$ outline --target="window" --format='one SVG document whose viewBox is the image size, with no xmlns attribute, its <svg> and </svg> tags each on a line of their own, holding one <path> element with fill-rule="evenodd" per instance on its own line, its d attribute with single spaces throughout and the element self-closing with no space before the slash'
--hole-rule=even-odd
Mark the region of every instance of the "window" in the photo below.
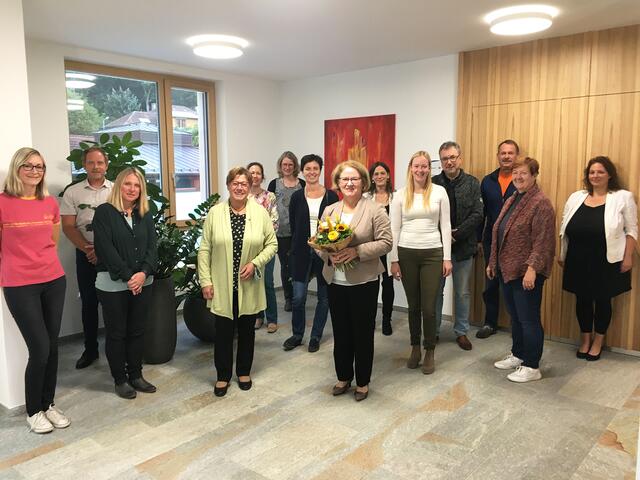
<svg viewBox="0 0 640 480">
<path fill-rule="evenodd" d="M 188 220 L 188 214 L 200 203 L 216 190 L 216 160 L 214 100 L 214 86 L 207 82 L 123 69 L 66 61 L 68 119 L 71 149 L 77 148 L 82 141 L 95 141 L 104 133 L 121 137 L 130 132 L 133 140 L 141 140 L 143 144 L 139 149 L 141 159 L 147 162 L 144 168 L 148 179 L 159 186 L 164 194 L 170 201 L 170 214 L 179 221 Z M 71 172 L 75 175 L 81 172 Z"/>
</svg>

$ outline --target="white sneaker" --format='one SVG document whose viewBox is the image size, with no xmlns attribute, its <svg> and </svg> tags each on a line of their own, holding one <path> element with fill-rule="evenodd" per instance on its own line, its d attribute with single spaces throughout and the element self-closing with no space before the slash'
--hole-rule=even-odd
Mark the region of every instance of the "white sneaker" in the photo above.
<svg viewBox="0 0 640 480">
<path fill-rule="evenodd" d="M 35 433 L 42 434 L 51 432 L 54 428 L 51 422 L 47 418 L 44 412 L 41 411 L 31 416 L 27 416 L 27 421 L 29 425 L 31 431 Z"/>
<path fill-rule="evenodd" d="M 54 427 L 60 429 L 68 427 L 70 424 L 70 420 L 65 416 L 63 412 L 53 405 L 50 405 L 49 409 L 45 413 L 46 417 L 53 426 Z"/>
<path fill-rule="evenodd" d="M 531 381 L 540 380 L 542 377 L 540 370 L 524 366 L 518 366 L 516 371 L 508 375 L 507 378 L 511 381 L 521 383 L 525 383 Z"/>
<path fill-rule="evenodd" d="M 508 370 L 513 369 L 519 367 L 522 363 L 524 361 L 517 357 L 511 353 L 503 359 L 494 363 L 495 368 L 503 370 Z"/>
</svg>

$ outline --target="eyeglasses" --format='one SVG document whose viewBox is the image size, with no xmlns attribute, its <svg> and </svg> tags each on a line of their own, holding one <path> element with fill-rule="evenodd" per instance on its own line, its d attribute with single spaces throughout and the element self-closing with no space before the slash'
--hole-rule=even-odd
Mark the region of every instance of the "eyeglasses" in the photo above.
<svg viewBox="0 0 640 480">
<path fill-rule="evenodd" d="M 445 163 L 450 161 L 454 161 L 458 159 L 459 157 L 459 155 L 450 155 L 452 156 L 445 157 L 440 159 L 442 163 Z"/>
<path fill-rule="evenodd" d="M 39 173 L 42 173 L 47 170 L 45 165 L 35 165 L 27 163 L 26 163 L 22 165 L 21 164 L 21 168 L 29 172 L 34 170 Z"/>
<path fill-rule="evenodd" d="M 244 182 L 233 182 L 230 184 L 232 188 L 242 188 L 244 189 L 249 188 L 249 184 Z"/>
<path fill-rule="evenodd" d="M 349 178 L 344 177 L 340 177 L 339 179 L 341 183 L 346 184 L 347 184 L 350 182 L 355 184 L 362 180 L 361 179 L 360 177 L 347 177 Z"/>
</svg>

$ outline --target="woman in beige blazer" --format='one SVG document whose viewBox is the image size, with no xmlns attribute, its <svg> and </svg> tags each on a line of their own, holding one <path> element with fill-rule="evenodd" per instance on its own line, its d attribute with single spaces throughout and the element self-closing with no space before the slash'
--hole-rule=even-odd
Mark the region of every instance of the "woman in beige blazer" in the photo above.
<svg viewBox="0 0 640 480">
<path fill-rule="evenodd" d="M 348 224 L 354 233 L 350 246 L 334 254 L 321 253 L 324 260 L 323 275 L 328 284 L 329 305 L 334 337 L 334 359 L 338 382 L 333 388 L 333 396 L 346 394 L 354 377 L 354 364 L 357 387 L 354 393 L 356 401 L 364 400 L 368 395 L 373 360 L 375 320 L 378 306 L 379 276 L 385 270 L 379 258 L 389 252 L 392 246 L 392 237 L 389 218 L 383 206 L 362 196 L 370 184 L 369 174 L 362 164 L 354 161 L 346 161 L 335 167 L 332 176 L 333 182 L 343 195 L 343 200 L 325 208 L 322 216 L 340 217 L 342 223 Z M 355 266 L 344 271 L 334 268 L 335 265 L 355 261 Z"/>
</svg>

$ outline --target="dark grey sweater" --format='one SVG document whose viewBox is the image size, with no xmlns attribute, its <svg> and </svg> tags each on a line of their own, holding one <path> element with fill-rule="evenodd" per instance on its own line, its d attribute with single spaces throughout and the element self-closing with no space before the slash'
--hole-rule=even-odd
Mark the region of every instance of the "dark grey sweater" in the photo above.
<svg viewBox="0 0 640 480">
<path fill-rule="evenodd" d="M 461 170 L 457 178 L 450 181 L 443 172 L 433 177 L 432 182 L 443 187 L 447 190 L 451 205 L 455 205 L 455 219 L 452 219 L 452 238 L 456 241 L 452 242 L 452 259 L 459 261 L 465 260 L 474 256 L 477 249 L 477 229 L 483 220 L 483 206 L 480 189 L 480 183 L 475 177 Z"/>
</svg>

